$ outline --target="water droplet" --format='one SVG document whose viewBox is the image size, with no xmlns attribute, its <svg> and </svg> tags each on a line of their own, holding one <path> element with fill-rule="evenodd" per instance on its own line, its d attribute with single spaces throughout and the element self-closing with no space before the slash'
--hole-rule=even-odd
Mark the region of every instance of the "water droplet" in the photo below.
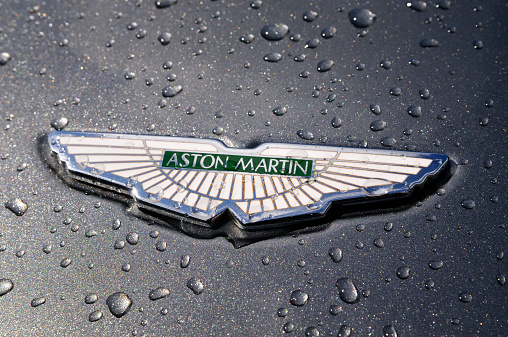
<svg viewBox="0 0 508 337">
<path fill-rule="evenodd" d="M 285 317 L 287 316 L 289 312 L 288 309 L 282 307 L 278 309 L 277 314 L 280 317 Z"/>
<path fill-rule="evenodd" d="M 154 2 L 156 3 L 155 4 L 156 8 L 162 9 L 173 5 L 177 3 L 178 0 L 158 0 Z"/>
<path fill-rule="evenodd" d="M 204 285 L 201 280 L 195 277 L 191 277 L 187 282 L 187 287 L 190 289 L 197 295 L 201 294 L 204 290 Z"/>
<path fill-rule="evenodd" d="M 339 295 L 340 299 L 346 303 L 351 304 L 355 303 L 359 301 L 359 292 L 356 286 L 351 279 L 347 278 L 339 278 L 336 283 L 336 287 L 337 287 L 339 291 Z"/>
<path fill-rule="evenodd" d="M 124 293 L 120 292 L 116 292 L 107 298 L 106 303 L 111 313 L 118 318 L 124 316 L 130 309 L 132 305 L 132 301 L 128 295 Z"/>
<path fill-rule="evenodd" d="M 287 25 L 279 23 L 280 24 L 270 24 L 266 25 L 262 28 L 260 33 L 262 37 L 270 41 L 275 41 L 280 40 L 286 36 L 289 31 L 289 27 Z"/>
<path fill-rule="evenodd" d="M 295 326 L 292 322 L 288 322 L 284 324 L 283 329 L 285 333 L 291 333 L 295 330 Z"/>
<path fill-rule="evenodd" d="M 401 88 L 395 87 L 390 89 L 390 94 L 393 96 L 400 96 L 402 92 Z"/>
<path fill-rule="evenodd" d="M 434 48 L 439 46 L 441 44 L 435 39 L 424 39 L 420 41 L 420 46 L 426 48 Z"/>
<path fill-rule="evenodd" d="M 85 304 L 91 304 L 95 303 L 98 299 L 98 298 L 97 294 L 91 293 L 86 295 L 84 300 Z"/>
<path fill-rule="evenodd" d="M 346 325 L 341 325 L 338 332 L 337 337 L 347 337 L 351 336 L 352 331 L 351 327 L 350 327 Z"/>
<path fill-rule="evenodd" d="M 392 147 L 396 144 L 396 140 L 394 138 L 390 137 L 386 137 L 381 139 L 380 144 L 386 147 Z"/>
<path fill-rule="evenodd" d="M 0 279 L 0 296 L 2 296 L 8 293 L 13 289 L 14 285 L 14 283 L 9 279 Z"/>
<path fill-rule="evenodd" d="M 410 105 L 407 109 L 408 114 L 413 117 L 418 118 L 422 116 L 422 110 L 420 106 Z"/>
<path fill-rule="evenodd" d="M 222 135 L 224 131 L 225 130 L 221 127 L 217 127 L 213 129 L 212 132 L 216 135 Z"/>
<path fill-rule="evenodd" d="M 463 208 L 468 209 L 474 209 L 476 205 L 474 200 L 466 199 L 464 200 L 462 200 L 461 205 Z"/>
<path fill-rule="evenodd" d="M 290 40 L 294 42 L 299 42 L 301 39 L 301 35 L 299 34 L 294 34 L 290 35 Z"/>
<path fill-rule="evenodd" d="M 240 36 L 239 40 L 244 43 L 248 44 L 254 41 L 255 37 L 253 34 L 244 34 Z"/>
<path fill-rule="evenodd" d="M 308 22 L 312 22 L 313 21 L 317 18 L 318 14 L 317 12 L 310 10 L 306 11 L 305 11 L 302 16 L 304 21 Z"/>
<path fill-rule="evenodd" d="M 392 325 L 388 325 L 383 327 L 383 336 L 386 337 L 398 337 L 397 332 L 394 326 Z"/>
<path fill-rule="evenodd" d="M 313 140 L 314 138 L 314 137 L 313 133 L 307 130 L 298 130 L 297 133 L 298 136 L 303 139 L 308 140 Z"/>
<path fill-rule="evenodd" d="M 55 119 L 51 121 L 51 126 L 56 130 L 63 130 L 68 124 L 68 119 L 64 117 L 56 119 Z"/>
<path fill-rule="evenodd" d="M 114 230 L 118 230 L 121 226 L 121 221 L 119 219 L 115 219 L 114 221 L 113 219 L 112 225 L 112 229 Z"/>
<path fill-rule="evenodd" d="M 387 126 L 387 124 L 385 121 L 381 120 L 375 120 L 377 121 L 373 121 L 370 125 L 370 128 L 371 130 L 376 132 L 384 130 Z"/>
<path fill-rule="evenodd" d="M 157 39 L 161 44 L 162 45 L 168 45 L 170 42 L 172 35 L 172 34 L 168 32 L 164 32 L 160 34 Z"/>
<path fill-rule="evenodd" d="M 342 123 L 341 119 L 340 119 L 336 116 L 331 120 L 331 124 L 333 128 L 338 128 L 340 127 Z"/>
<path fill-rule="evenodd" d="M 470 294 L 465 292 L 463 292 L 459 294 L 459 297 L 458 297 L 461 302 L 468 303 L 472 302 L 473 298 L 474 297 Z"/>
<path fill-rule="evenodd" d="M 268 62 L 280 62 L 278 61 L 282 60 L 282 55 L 278 53 L 268 53 L 270 54 L 266 54 L 263 59 Z"/>
<path fill-rule="evenodd" d="M 149 295 L 149 299 L 153 301 L 169 296 L 170 292 L 167 288 L 161 287 L 160 287 L 150 291 Z"/>
<path fill-rule="evenodd" d="M 162 94 L 165 97 L 169 97 L 167 98 L 173 97 L 179 94 L 183 89 L 184 88 L 180 85 L 177 85 L 173 86 L 169 86 L 163 89 Z"/>
<path fill-rule="evenodd" d="M 126 235 L 126 240 L 129 244 L 133 245 L 137 245 L 139 242 L 139 234 L 135 232 L 131 232 Z"/>
<path fill-rule="evenodd" d="M 270 261 L 270 260 L 267 256 L 263 256 L 261 260 L 262 260 L 262 264 L 266 266 L 269 265 Z"/>
<path fill-rule="evenodd" d="M 305 61 L 306 57 L 306 55 L 302 53 L 303 54 L 299 54 L 294 57 L 294 60 L 297 62 L 301 62 Z"/>
<path fill-rule="evenodd" d="M 305 48 L 312 49 L 316 48 L 320 43 L 320 41 L 317 37 L 306 42 Z"/>
<path fill-rule="evenodd" d="M 5 52 L 1 52 L 0 55 L 0 66 L 2 66 L 8 63 L 8 62 L 11 58 L 11 55 L 9 53 Z"/>
<path fill-rule="evenodd" d="M 31 304 L 32 307 L 37 307 L 45 303 L 46 301 L 47 300 L 43 297 L 40 297 L 32 299 Z"/>
<path fill-rule="evenodd" d="M 319 72 L 324 72 L 328 71 L 333 67 L 334 63 L 334 61 L 327 59 L 320 61 L 317 66 L 318 73 Z"/>
<path fill-rule="evenodd" d="M 370 107 L 371 112 L 376 115 L 380 115 L 381 113 L 381 109 L 379 104 L 371 104 Z"/>
<path fill-rule="evenodd" d="M 180 267 L 183 268 L 187 268 L 190 263 L 191 257 L 188 255 L 183 255 L 180 260 Z"/>
<path fill-rule="evenodd" d="M 287 109 L 288 108 L 284 107 L 278 106 L 280 107 L 277 107 L 272 110 L 273 114 L 275 114 L 277 116 L 282 116 L 286 114 L 287 113 Z"/>
<path fill-rule="evenodd" d="M 504 286 L 506 283 L 506 279 L 507 279 L 505 275 L 501 274 L 496 276 L 497 283 L 502 286 Z"/>
<path fill-rule="evenodd" d="M 380 248 L 384 248 L 385 246 L 383 240 L 380 238 L 378 238 L 374 240 L 373 243 L 376 247 Z"/>
<path fill-rule="evenodd" d="M 332 248 L 331 247 L 328 253 L 330 257 L 334 263 L 337 263 L 341 261 L 343 257 L 342 249 L 335 247 Z"/>
<path fill-rule="evenodd" d="M 312 327 L 308 327 L 305 331 L 305 336 L 308 337 L 319 337 L 320 335 L 320 334 L 319 330 L 315 327 L 311 326 Z"/>
<path fill-rule="evenodd" d="M 396 273 L 399 278 L 402 279 L 406 279 L 410 277 L 411 270 L 410 269 L 408 266 L 403 266 L 398 268 Z"/>
<path fill-rule="evenodd" d="M 426 10 L 427 8 L 427 3 L 424 1 L 411 1 L 406 3 L 407 7 L 408 7 L 418 12 L 422 12 Z"/>
<path fill-rule="evenodd" d="M 297 290 L 292 291 L 290 298 L 290 303 L 295 306 L 301 306 L 305 305 L 308 301 L 309 297 L 307 293 L 299 289 Z"/>
<path fill-rule="evenodd" d="M 72 259 L 70 258 L 65 258 L 61 260 L 60 265 L 62 268 L 66 268 L 72 263 Z"/>
<path fill-rule="evenodd" d="M 25 202 L 18 198 L 14 198 L 12 199 L 11 199 L 5 203 L 5 207 L 16 215 L 20 216 L 24 215 L 28 208 L 28 206 Z"/>
<path fill-rule="evenodd" d="M 419 94 L 422 99 L 426 99 L 430 98 L 430 91 L 427 89 L 421 89 L 420 91 L 419 89 Z"/>
<path fill-rule="evenodd" d="M 365 180 L 364 185 L 360 187 L 361 191 L 367 195 L 368 196 L 372 196 L 372 197 L 384 195 L 390 192 L 393 188 L 393 183 L 391 182 L 380 179 L 375 178 L 372 178 Z"/>
<path fill-rule="evenodd" d="M 334 27 L 327 27 L 321 31 L 321 36 L 326 39 L 329 39 L 335 36 L 337 32 L 337 29 Z"/>
<path fill-rule="evenodd" d="M 354 9 L 349 12 L 349 18 L 351 22 L 355 27 L 360 28 L 367 28 L 371 26 L 374 22 L 376 18 L 376 14 L 372 13 L 370 10 L 366 9 Z"/>
<path fill-rule="evenodd" d="M 166 251 L 167 247 L 167 243 L 164 241 L 158 241 L 156 244 L 156 250 L 160 252 L 162 252 Z"/>
<path fill-rule="evenodd" d="M 99 320 L 103 317 L 103 312 L 99 310 L 95 311 L 93 311 L 89 316 L 89 321 L 91 322 L 95 322 Z"/>
</svg>

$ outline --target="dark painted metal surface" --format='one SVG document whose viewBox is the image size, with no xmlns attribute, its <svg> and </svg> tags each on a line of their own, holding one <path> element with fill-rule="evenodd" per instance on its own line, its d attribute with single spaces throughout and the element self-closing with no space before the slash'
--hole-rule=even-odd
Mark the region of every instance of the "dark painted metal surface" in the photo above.
<svg viewBox="0 0 508 337">
<path fill-rule="evenodd" d="M 403 2 L 285 2 L 181 1 L 160 9 L 152 1 L 110 2 L 27 2 L 1 4 L 0 64 L 1 196 L 4 206 L 0 211 L 0 334 L 52 336 L 82 335 L 217 336 L 338 335 L 352 328 L 352 335 L 447 336 L 506 336 L 507 306 L 507 268 L 506 189 L 506 103 L 507 8 L 503 2 L 414 2 L 410 8 Z M 333 221 L 323 230 L 266 240 L 236 250 L 223 237 L 202 241 L 130 216 L 122 204 L 77 191 L 62 183 L 44 161 L 38 145 L 42 135 L 62 126 L 68 131 L 137 133 L 218 138 L 230 146 L 247 147 L 266 142 L 360 146 L 443 153 L 459 164 L 453 176 L 441 189 L 406 210 L 392 213 L 354 216 Z M 277 42 L 260 36 L 267 30 L 278 29 Z M 366 7 L 370 12 L 350 11 Z"/>
</svg>

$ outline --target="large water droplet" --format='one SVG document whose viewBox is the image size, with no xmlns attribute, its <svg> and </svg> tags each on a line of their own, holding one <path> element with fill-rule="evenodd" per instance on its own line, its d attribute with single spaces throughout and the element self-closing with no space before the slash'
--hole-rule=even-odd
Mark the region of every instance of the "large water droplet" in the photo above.
<svg viewBox="0 0 508 337">
<path fill-rule="evenodd" d="M 369 10 L 367 9 L 354 9 L 349 12 L 349 18 L 351 22 L 355 27 L 360 28 L 366 28 L 371 26 L 376 18 L 376 15 Z"/>
<path fill-rule="evenodd" d="M 359 292 L 356 286 L 351 279 L 347 278 L 341 278 L 337 280 L 336 285 L 339 291 L 339 295 L 340 299 L 346 303 L 351 304 L 355 303 L 359 301 Z"/>
<path fill-rule="evenodd" d="M 262 28 L 260 33 L 262 37 L 263 37 L 268 40 L 273 41 L 281 40 L 289 31 L 289 27 L 287 25 L 279 23 L 280 24 L 270 24 L 266 25 Z"/>
<path fill-rule="evenodd" d="M 350 327 L 346 325 L 341 325 L 341 326 L 337 335 L 337 337 L 349 337 L 351 335 L 352 331 L 351 327 Z"/>
<path fill-rule="evenodd" d="M 308 140 L 313 140 L 314 138 L 314 137 L 313 133 L 307 130 L 298 130 L 297 133 L 298 136 L 303 139 Z"/>
<path fill-rule="evenodd" d="M 16 215 L 20 216 L 24 215 L 28 208 L 28 206 L 25 202 L 18 198 L 14 198 L 12 199 L 11 199 L 5 203 L 5 207 Z"/>
<path fill-rule="evenodd" d="M 424 39 L 420 41 L 420 46 L 426 48 L 434 48 L 439 46 L 441 44 L 435 39 Z"/>
<path fill-rule="evenodd" d="M 309 297 L 307 293 L 299 289 L 298 290 L 294 290 L 291 294 L 290 299 L 290 303 L 295 306 L 301 306 L 305 305 L 308 301 Z"/>
<path fill-rule="evenodd" d="M 409 267 L 407 266 L 403 266 L 398 268 L 396 273 L 399 278 L 402 279 L 406 279 L 410 277 L 410 273 L 411 271 Z"/>
<path fill-rule="evenodd" d="M 384 327 L 383 328 L 383 336 L 386 337 L 396 337 L 398 336 L 394 326 L 392 325 L 388 325 Z"/>
<path fill-rule="evenodd" d="M 187 287 L 190 289 L 197 295 L 201 294 L 204 290 L 204 285 L 201 280 L 195 277 L 191 277 L 187 282 Z"/>
<path fill-rule="evenodd" d="M 304 21 L 308 22 L 312 22 L 313 21 L 317 18 L 318 14 L 317 12 L 310 10 L 306 11 L 305 11 L 302 16 Z"/>
<path fill-rule="evenodd" d="M 173 97 L 179 94 L 183 89 L 184 88 L 180 85 L 177 85 L 173 86 L 169 86 L 163 89 L 162 94 L 165 97 Z"/>
<path fill-rule="evenodd" d="M 107 298 L 106 303 L 111 313 L 115 316 L 119 318 L 125 315 L 130 309 L 132 305 L 132 301 L 127 294 L 121 292 L 117 292 Z"/>
<path fill-rule="evenodd" d="M 160 9 L 162 9 L 173 5 L 177 3 L 178 0 L 159 0 L 155 1 L 155 6 Z"/>
<path fill-rule="evenodd" d="M 279 53 L 277 53 L 273 52 L 275 53 L 270 53 L 265 55 L 264 57 L 264 61 L 271 62 L 280 62 L 278 61 L 282 60 L 282 55 Z"/>
<path fill-rule="evenodd" d="M 317 70 L 320 72 L 324 72 L 328 71 L 333 67 L 334 63 L 334 61 L 327 59 L 319 62 L 317 66 Z"/>
<path fill-rule="evenodd" d="M 370 128 L 371 130 L 376 132 L 384 130 L 387 126 L 387 124 L 385 121 L 381 120 L 375 120 L 377 121 L 373 121 L 370 125 Z"/>
<path fill-rule="evenodd" d="M 14 283 L 9 279 L 0 279 L 0 296 L 2 296 L 8 293 L 13 289 L 14 285 Z"/>
<path fill-rule="evenodd" d="M 93 312 L 89 314 L 89 321 L 91 322 L 95 322 L 100 320 L 103 316 L 103 312 L 99 310 L 95 311 L 93 311 Z"/>
<path fill-rule="evenodd" d="M 340 262 L 342 260 L 343 256 L 342 250 L 339 248 L 335 247 L 330 249 L 328 253 L 333 262 L 336 263 Z"/>
</svg>

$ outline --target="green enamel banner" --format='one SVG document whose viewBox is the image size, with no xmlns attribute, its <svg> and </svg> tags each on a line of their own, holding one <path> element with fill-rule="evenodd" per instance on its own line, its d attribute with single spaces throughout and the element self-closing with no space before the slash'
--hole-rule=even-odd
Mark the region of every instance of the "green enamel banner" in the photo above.
<svg viewBox="0 0 508 337">
<path fill-rule="evenodd" d="M 164 168 L 179 168 L 218 171 L 242 172 L 256 174 L 264 174 L 303 177 L 307 177 L 311 176 L 312 168 L 313 164 L 312 160 L 301 159 L 251 156 L 222 154 L 172 151 L 165 150 L 161 166 Z"/>
</svg>

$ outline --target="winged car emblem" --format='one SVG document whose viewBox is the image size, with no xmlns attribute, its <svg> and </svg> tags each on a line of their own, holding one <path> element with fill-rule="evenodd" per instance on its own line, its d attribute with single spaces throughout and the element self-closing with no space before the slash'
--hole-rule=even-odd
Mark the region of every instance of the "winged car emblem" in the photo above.
<svg viewBox="0 0 508 337">
<path fill-rule="evenodd" d="M 139 204 L 177 216 L 182 216 L 202 222 L 205 226 L 228 209 L 238 227 L 245 229 L 261 228 L 278 221 L 295 217 L 324 214 L 332 202 L 337 202 L 408 193 L 416 186 L 424 183 L 427 178 L 437 175 L 449 161 L 447 155 L 428 153 L 351 148 L 328 146 L 266 143 L 252 149 L 239 149 L 226 147 L 222 142 L 216 140 L 192 138 L 103 133 L 54 131 L 48 137 L 51 150 L 73 178 L 104 187 L 124 190 Z"/>
</svg>

